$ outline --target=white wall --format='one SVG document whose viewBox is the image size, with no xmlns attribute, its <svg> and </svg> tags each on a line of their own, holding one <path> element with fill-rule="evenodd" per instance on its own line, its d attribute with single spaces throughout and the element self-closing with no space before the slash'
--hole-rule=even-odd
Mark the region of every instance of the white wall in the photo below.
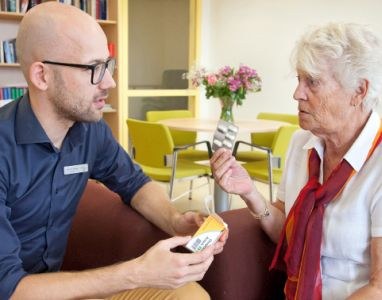
<svg viewBox="0 0 382 300">
<path fill-rule="evenodd" d="M 289 63 L 289 57 L 295 42 L 309 26 L 322 24 L 332 21 L 346 21 L 372 25 L 374 29 L 382 32 L 382 1 L 377 0 L 238 0 L 203 0 L 202 31 L 202 43 L 201 60 L 198 64 L 206 67 L 210 70 L 214 70 L 226 65 L 237 66 L 241 63 L 249 65 L 258 71 L 263 81 L 263 89 L 260 93 L 249 94 L 243 105 L 234 109 L 235 118 L 246 119 L 254 118 L 261 111 L 296 113 L 297 106 L 292 97 L 296 82 L 295 74 Z M 215 99 L 205 99 L 202 89 L 200 101 L 201 107 L 200 116 L 205 117 L 219 117 L 219 102 Z M 382 112 L 381 106 L 377 111 Z"/>
</svg>

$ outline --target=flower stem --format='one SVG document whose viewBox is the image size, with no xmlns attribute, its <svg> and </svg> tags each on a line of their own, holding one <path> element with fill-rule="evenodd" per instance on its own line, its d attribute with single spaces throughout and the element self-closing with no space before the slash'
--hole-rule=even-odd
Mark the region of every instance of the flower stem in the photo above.
<svg viewBox="0 0 382 300">
<path fill-rule="evenodd" d="M 221 106 L 221 110 L 220 119 L 221 119 L 228 122 L 234 123 L 233 111 L 232 110 L 234 102 L 234 101 L 232 98 L 228 97 L 222 97 L 220 98 Z"/>
</svg>

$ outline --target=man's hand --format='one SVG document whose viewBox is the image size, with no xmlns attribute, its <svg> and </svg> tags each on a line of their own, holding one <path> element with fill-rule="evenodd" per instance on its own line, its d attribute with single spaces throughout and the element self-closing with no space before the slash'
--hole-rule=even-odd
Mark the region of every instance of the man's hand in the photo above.
<svg viewBox="0 0 382 300">
<path fill-rule="evenodd" d="M 197 212 L 189 211 L 182 214 L 178 215 L 174 221 L 173 227 L 177 235 L 193 235 L 198 229 L 202 224 L 207 216 Z M 214 250 L 213 253 L 214 255 L 222 252 L 225 244 L 228 237 L 228 229 L 226 229 L 218 241 L 212 246 Z"/>
<path fill-rule="evenodd" d="M 173 228 L 175 232 L 175 235 L 193 235 L 198 229 L 202 224 L 207 216 L 207 215 L 203 214 L 199 212 L 189 211 L 186 212 L 182 214 L 179 214 L 175 215 L 173 221 Z"/>
<path fill-rule="evenodd" d="M 221 253 L 223 251 L 224 247 L 229 235 L 229 228 L 225 229 L 223 233 L 217 242 L 213 245 L 214 249 L 214 253 L 215 255 Z"/>
<path fill-rule="evenodd" d="M 135 260 L 134 274 L 133 278 L 135 287 L 148 287 L 169 289 L 170 288 L 177 288 L 189 282 L 201 280 L 209 267 L 213 260 L 213 252 L 214 248 L 210 246 L 199 252 L 195 253 L 177 253 L 171 252 L 171 249 L 181 245 L 185 245 L 192 237 L 188 236 L 186 237 L 175 237 L 160 241 L 152 247 L 144 254 Z"/>
</svg>

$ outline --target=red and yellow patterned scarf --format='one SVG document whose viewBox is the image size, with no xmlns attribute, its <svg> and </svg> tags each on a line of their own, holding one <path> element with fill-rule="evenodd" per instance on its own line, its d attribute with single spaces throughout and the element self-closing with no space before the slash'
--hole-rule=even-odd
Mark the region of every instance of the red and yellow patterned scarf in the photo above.
<svg viewBox="0 0 382 300">
<path fill-rule="evenodd" d="M 302 299 L 321 300 L 322 296 L 322 287 L 320 265 L 323 219 L 325 208 L 329 202 L 336 198 L 341 192 L 347 182 L 355 172 L 349 163 L 343 159 L 339 165 L 335 168 L 328 178 L 322 185 L 319 183 L 320 167 L 320 158 L 315 149 L 310 150 L 308 166 L 309 174 L 308 181 L 299 194 L 286 219 L 281 237 L 278 243 L 271 267 L 285 263 L 287 274 L 287 279 L 284 291 L 287 299 Z M 380 129 L 366 158 L 369 158 L 382 139 L 381 129 Z"/>
</svg>

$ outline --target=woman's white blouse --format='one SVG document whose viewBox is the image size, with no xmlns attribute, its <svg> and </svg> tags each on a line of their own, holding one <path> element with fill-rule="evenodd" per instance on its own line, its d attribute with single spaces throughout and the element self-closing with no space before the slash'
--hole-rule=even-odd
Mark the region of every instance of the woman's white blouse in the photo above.
<svg viewBox="0 0 382 300">
<path fill-rule="evenodd" d="M 344 157 L 352 166 L 356 172 L 347 184 L 340 195 L 329 203 L 325 210 L 324 217 L 322 242 L 321 247 L 321 266 L 323 289 L 323 299 L 345 299 L 355 291 L 368 283 L 371 263 L 370 250 L 371 237 L 382 237 L 382 143 L 376 148 L 372 156 L 366 160 L 374 139 L 380 128 L 380 119 L 377 113 L 373 112 L 361 133 Z M 307 131 L 298 130 L 293 137 L 287 155 L 285 170 L 278 191 L 278 199 L 285 202 L 285 209 L 288 214 L 300 191 L 307 182 L 308 174 L 308 149 L 315 148 L 321 159 L 320 181 L 322 184 L 322 164 L 324 152 L 324 147 L 320 139 Z"/>
</svg>

